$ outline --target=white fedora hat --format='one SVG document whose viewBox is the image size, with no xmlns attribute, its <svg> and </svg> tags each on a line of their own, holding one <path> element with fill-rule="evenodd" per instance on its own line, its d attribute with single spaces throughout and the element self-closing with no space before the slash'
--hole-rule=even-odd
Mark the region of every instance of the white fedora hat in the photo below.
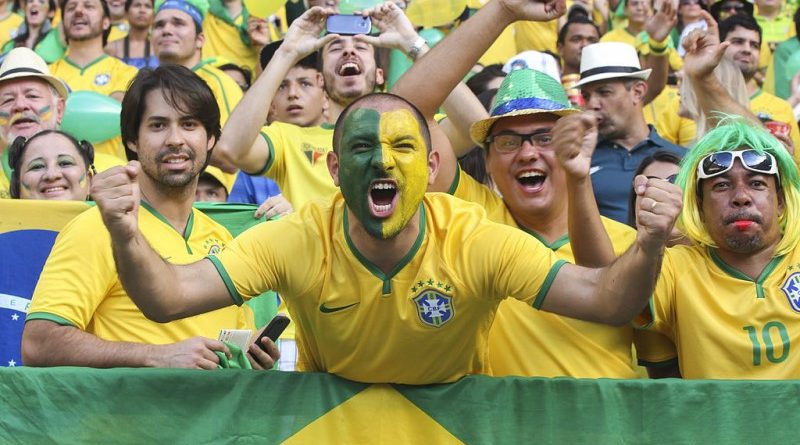
<svg viewBox="0 0 800 445">
<path fill-rule="evenodd" d="M 560 82 L 561 76 L 558 63 L 552 55 L 543 52 L 528 50 L 517 54 L 508 60 L 501 69 L 507 74 L 516 69 L 521 69 L 525 68 L 539 71 L 549 75 Z"/>
<path fill-rule="evenodd" d="M 40 56 L 30 49 L 25 47 L 18 47 L 11 50 L 5 57 L 0 68 L 0 83 L 13 79 L 22 78 L 29 78 L 33 77 L 40 78 L 54 87 L 62 98 L 66 99 L 68 94 L 67 89 L 62 81 L 56 77 L 52 76 L 45 61 Z"/>
<path fill-rule="evenodd" d="M 581 54 L 580 75 L 580 80 L 574 87 L 579 87 L 595 81 L 616 78 L 634 78 L 645 80 L 649 77 L 651 69 L 642 70 L 637 52 L 634 47 L 628 44 L 619 42 L 600 42 L 584 47 Z"/>
</svg>

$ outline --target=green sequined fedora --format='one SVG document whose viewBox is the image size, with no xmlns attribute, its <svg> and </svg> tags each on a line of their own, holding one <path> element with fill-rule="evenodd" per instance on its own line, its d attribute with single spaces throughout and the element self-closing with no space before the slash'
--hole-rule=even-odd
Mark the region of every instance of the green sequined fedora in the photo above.
<svg viewBox="0 0 800 445">
<path fill-rule="evenodd" d="M 489 118 L 473 123 L 470 128 L 470 137 L 477 145 L 484 146 L 488 134 L 495 121 L 504 117 L 548 113 L 563 116 L 580 112 L 577 108 L 572 107 L 562 86 L 556 79 L 542 72 L 531 69 L 517 69 L 510 72 L 503 81 L 495 97 Z"/>
</svg>

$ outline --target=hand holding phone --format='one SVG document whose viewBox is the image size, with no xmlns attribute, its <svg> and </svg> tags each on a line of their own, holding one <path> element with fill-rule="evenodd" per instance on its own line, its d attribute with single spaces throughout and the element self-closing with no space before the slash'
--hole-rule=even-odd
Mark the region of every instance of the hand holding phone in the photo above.
<svg viewBox="0 0 800 445">
<path fill-rule="evenodd" d="M 264 351 L 264 347 L 261 341 L 264 337 L 268 337 L 274 342 L 276 342 L 281 334 L 286 328 L 290 322 L 289 318 L 281 314 L 277 314 L 256 336 L 254 343 Z"/>
<path fill-rule="evenodd" d="M 370 17 L 366 17 L 359 15 L 329 15 L 326 21 L 326 29 L 328 34 L 349 35 L 369 34 L 371 30 L 372 26 Z"/>
</svg>

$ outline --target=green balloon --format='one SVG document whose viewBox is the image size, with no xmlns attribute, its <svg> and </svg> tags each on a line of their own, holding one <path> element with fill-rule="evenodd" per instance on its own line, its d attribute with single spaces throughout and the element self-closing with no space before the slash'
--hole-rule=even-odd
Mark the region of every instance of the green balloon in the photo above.
<svg viewBox="0 0 800 445">
<path fill-rule="evenodd" d="M 64 114 L 61 125 L 61 129 L 78 139 L 84 139 L 94 144 L 105 141 L 120 135 L 120 119 L 121 103 L 114 99 L 92 91 L 77 91 L 70 94 L 67 99 Z"/>
<path fill-rule="evenodd" d="M 389 69 L 387 75 L 387 89 L 391 89 L 397 81 L 412 65 L 412 61 L 405 56 L 401 51 L 392 49 L 390 53 L 389 62 Z M 419 32 L 420 36 L 425 39 L 429 47 L 433 47 L 444 38 L 444 34 L 438 29 L 433 28 L 429 29 L 424 29 Z"/>
<path fill-rule="evenodd" d="M 341 0 L 338 7 L 340 14 L 352 14 L 357 11 L 362 11 L 366 9 L 372 8 L 383 3 L 383 0 Z"/>
</svg>

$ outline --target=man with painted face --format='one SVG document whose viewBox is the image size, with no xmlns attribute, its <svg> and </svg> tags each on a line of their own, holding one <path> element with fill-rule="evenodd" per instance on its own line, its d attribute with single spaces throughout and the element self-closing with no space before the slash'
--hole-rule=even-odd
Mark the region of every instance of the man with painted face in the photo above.
<svg viewBox="0 0 800 445">
<path fill-rule="evenodd" d="M 240 169 L 251 174 L 263 174 L 275 180 L 283 193 L 296 209 L 313 199 L 330 196 L 337 191 L 327 172 L 325 157 L 331 149 L 333 127 L 325 124 L 303 128 L 292 124 L 277 122 L 262 128 L 269 112 L 264 103 L 270 104 L 288 73 L 301 60 L 321 47 L 320 56 L 325 88 L 329 97 L 328 120 L 335 121 L 346 106 L 354 100 L 372 92 L 383 83 L 383 71 L 375 65 L 375 46 L 399 49 L 415 57 L 426 51 L 427 47 L 403 13 L 394 3 L 387 3 L 364 13 L 371 15 L 373 25 L 382 31 L 379 37 L 327 35 L 320 37 L 325 28 L 326 19 L 335 10 L 313 7 L 293 22 L 279 48 L 275 51 L 263 73 L 251 87 L 225 127 L 217 149 Z"/>
<path fill-rule="evenodd" d="M 89 209 L 61 231 L 39 279 L 28 313 L 22 340 L 22 352 L 25 364 L 30 366 L 165 367 L 216 369 L 222 354 L 231 354 L 229 348 L 216 339 L 221 329 L 254 329 L 253 313 L 247 308 L 227 308 L 165 325 L 147 320 L 125 293 L 115 270 L 109 236 L 96 209 Z M 143 169 L 138 179 L 137 205 L 141 202 L 138 222 L 146 238 L 158 247 L 158 255 L 173 262 L 186 263 L 221 249 L 232 237 L 226 229 L 193 207 L 198 178 L 219 133 L 219 113 L 212 92 L 201 79 L 183 67 L 168 64 L 154 70 L 143 70 L 138 74 L 123 100 L 120 128 L 130 156 Z M 248 355 L 254 368 L 272 367 L 273 360 L 258 347 L 251 347 Z M 112 179 L 125 167 L 116 167 L 94 177 L 102 184 Z M 102 190 L 97 190 L 98 199 L 114 199 Z M 265 348 L 274 349 L 274 344 L 266 343 Z"/>
<path fill-rule="evenodd" d="M 571 106 L 564 90 L 556 79 L 536 70 L 518 69 L 511 71 L 500 86 L 490 115 L 474 123 L 471 129 L 473 141 L 486 149 L 486 165 L 498 193 L 455 168 L 440 168 L 440 175 L 451 174 L 449 192 L 459 198 L 482 205 L 490 220 L 518 229 L 540 241 L 561 259 L 595 267 L 608 265 L 635 241 L 636 231 L 623 224 L 599 216 L 588 171 L 598 132 L 594 120 Z M 636 337 L 642 360 L 653 364 L 672 354 L 671 343 L 651 333 L 635 332 L 632 326 L 609 326 L 538 311 L 521 301 L 509 299 L 501 302 L 489 335 L 489 364 L 494 375 L 563 376 L 586 378 L 636 378 L 632 355 L 632 340 Z M 400 79 L 393 91 L 411 100 L 432 116 L 441 101 L 462 76 L 455 64 L 462 62 L 465 69 L 486 50 L 475 41 L 463 42 L 455 34 L 440 42 L 440 58 L 423 58 Z M 488 15 L 474 16 L 464 25 L 467 36 L 479 29 L 486 33 L 502 32 L 502 21 Z M 455 157 L 440 148 L 442 164 L 455 164 Z M 664 183 L 662 187 L 678 192 L 674 186 Z M 439 72 L 438 66 L 451 67 L 445 72 Z M 558 155 L 566 152 L 574 153 L 573 157 Z"/>
<path fill-rule="evenodd" d="M 339 116 L 334 135 L 334 150 L 327 158 L 328 169 L 342 192 L 326 202 L 314 201 L 293 215 L 245 232 L 219 254 L 183 267 L 166 263 L 143 239 L 137 226 L 139 166 L 135 163 L 93 192 L 111 235 L 115 257 L 124 287 L 148 317 L 164 322 L 240 302 L 263 290 L 275 289 L 285 298 L 297 324 L 300 369 L 330 372 L 356 381 L 419 384 L 453 381 L 467 374 L 486 372 L 486 335 L 499 302 L 508 296 L 526 301 L 535 307 L 573 317 L 624 325 L 645 305 L 658 271 L 663 246 L 679 209 L 679 199 L 667 190 L 638 183 L 638 191 L 644 194 L 643 229 L 631 250 L 605 269 L 587 269 L 562 262 L 540 243 L 520 230 L 488 221 L 478 207 L 444 194 L 424 194 L 437 173 L 440 155 L 430 149 L 430 136 L 423 116 L 411 104 L 394 95 L 376 94 L 357 99 Z M 518 19 L 537 20 L 556 18 L 564 9 L 563 3 L 499 0 L 487 4 L 477 13 L 510 23 Z M 479 44 L 489 43 L 485 34 Z"/>
<path fill-rule="evenodd" d="M 43 130 L 58 129 L 63 113 L 67 91 L 62 81 L 51 75 L 44 60 L 28 48 L 15 48 L 6 56 L 0 69 L 0 148 L 2 159 L 2 168 L 0 172 L 0 198 L 9 198 L 9 181 L 11 174 L 8 157 L 9 153 L 7 149 L 18 136 L 30 137 Z"/>
<path fill-rule="evenodd" d="M 29 48 L 20 47 L 11 50 L 5 57 L 0 70 L 0 157 L 2 164 L 0 171 L 0 198 L 9 198 L 9 180 L 11 176 L 11 169 L 9 165 L 7 148 L 19 136 L 28 138 L 44 130 L 58 129 L 64 112 L 67 90 L 62 81 L 51 75 L 45 61 Z M 121 161 L 115 156 L 103 153 L 95 153 L 94 166 L 101 171 L 112 166 L 121 165 Z"/>
</svg>

